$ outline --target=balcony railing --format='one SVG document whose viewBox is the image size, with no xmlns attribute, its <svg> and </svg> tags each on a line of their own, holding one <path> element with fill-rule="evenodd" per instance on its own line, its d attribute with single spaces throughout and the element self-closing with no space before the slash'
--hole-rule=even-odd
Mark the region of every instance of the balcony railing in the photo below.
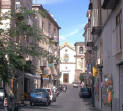
<svg viewBox="0 0 123 111">
<path fill-rule="evenodd" d="M 101 0 L 101 4 L 102 8 L 107 9 L 114 9 L 119 2 L 121 0 Z"/>
<path fill-rule="evenodd" d="M 92 28 L 92 34 L 100 34 L 102 28 L 101 25 L 101 10 L 99 9 L 93 9 L 92 12 L 91 26 Z"/>
<path fill-rule="evenodd" d="M 91 32 L 92 30 L 93 29 L 89 28 L 87 30 L 87 36 L 86 41 L 87 45 L 86 43 L 87 46 L 92 46 L 93 44 L 93 40 Z"/>
<path fill-rule="evenodd" d="M 9 0 L 2 0 L 1 3 L 1 8 L 11 8 L 11 1 Z"/>
<path fill-rule="evenodd" d="M 50 72 L 46 69 L 41 72 L 44 74 L 48 74 Z"/>
<path fill-rule="evenodd" d="M 46 68 L 47 64 L 47 61 L 45 60 L 41 60 L 41 62 L 40 66 L 45 66 Z"/>
<path fill-rule="evenodd" d="M 100 25 L 101 23 L 101 13 L 100 9 L 93 9 L 92 12 L 92 16 L 91 25 L 92 27 L 96 27 Z"/>
</svg>

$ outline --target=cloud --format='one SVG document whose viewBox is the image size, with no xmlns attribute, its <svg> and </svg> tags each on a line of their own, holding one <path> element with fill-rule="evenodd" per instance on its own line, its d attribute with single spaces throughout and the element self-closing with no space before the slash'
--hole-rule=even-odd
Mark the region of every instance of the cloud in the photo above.
<svg viewBox="0 0 123 111">
<path fill-rule="evenodd" d="M 79 29 L 75 29 L 74 31 L 64 36 L 66 37 L 70 37 L 78 33 L 79 31 Z"/>
<path fill-rule="evenodd" d="M 60 3 L 66 1 L 64 0 L 33 0 L 33 3 L 36 4 L 44 4 L 42 5 L 49 4 Z"/>
<path fill-rule="evenodd" d="M 62 42 L 66 41 L 69 37 L 73 37 L 75 35 L 79 33 L 80 29 L 75 29 L 74 31 L 69 33 L 65 35 L 61 35 L 60 38 L 59 36 L 60 42 Z"/>
<path fill-rule="evenodd" d="M 61 41 L 66 40 L 65 36 L 61 36 L 59 37 Z"/>
<path fill-rule="evenodd" d="M 64 38 L 64 40 L 69 37 L 71 37 L 77 34 L 78 32 L 79 34 L 80 29 L 75 29 L 75 30 L 67 34 L 59 36 L 62 38 L 59 38 L 63 40 Z"/>
</svg>

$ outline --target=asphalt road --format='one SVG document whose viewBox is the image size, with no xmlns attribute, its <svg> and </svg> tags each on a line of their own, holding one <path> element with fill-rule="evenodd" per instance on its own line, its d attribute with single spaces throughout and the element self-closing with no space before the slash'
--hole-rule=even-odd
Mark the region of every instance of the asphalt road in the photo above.
<svg viewBox="0 0 123 111">
<path fill-rule="evenodd" d="M 97 111 L 92 107 L 91 103 L 91 99 L 85 99 L 79 98 L 78 94 L 79 92 L 79 88 L 73 88 L 72 86 L 68 86 L 67 92 L 65 94 L 64 92 L 60 94 L 57 98 L 57 101 L 56 102 L 51 104 L 51 105 L 47 107 L 48 106 L 30 106 L 28 105 L 20 109 L 19 111 Z"/>
</svg>

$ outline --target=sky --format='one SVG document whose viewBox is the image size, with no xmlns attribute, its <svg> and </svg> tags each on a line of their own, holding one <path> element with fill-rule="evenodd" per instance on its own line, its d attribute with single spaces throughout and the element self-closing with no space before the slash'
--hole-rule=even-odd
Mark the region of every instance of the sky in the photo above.
<svg viewBox="0 0 123 111">
<path fill-rule="evenodd" d="M 75 42 L 83 42 L 84 40 L 83 34 L 84 32 L 84 27 L 87 22 L 87 18 L 86 16 L 88 8 L 89 0 L 33 0 L 33 4 L 42 4 L 44 8 L 48 10 L 48 11 L 53 17 L 61 28 L 60 31 L 59 36 L 60 40 L 58 41 L 60 41 L 60 45 L 65 42 L 69 42 L 72 46 L 73 44 L 74 46 Z"/>
</svg>

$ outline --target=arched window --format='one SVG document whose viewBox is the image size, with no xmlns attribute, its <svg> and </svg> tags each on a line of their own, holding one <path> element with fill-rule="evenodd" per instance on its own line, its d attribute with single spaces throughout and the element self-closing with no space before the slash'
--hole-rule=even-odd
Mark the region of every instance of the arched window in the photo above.
<svg viewBox="0 0 123 111">
<path fill-rule="evenodd" d="M 82 54 L 83 54 L 83 47 L 79 47 L 79 53 Z"/>
</svg>

